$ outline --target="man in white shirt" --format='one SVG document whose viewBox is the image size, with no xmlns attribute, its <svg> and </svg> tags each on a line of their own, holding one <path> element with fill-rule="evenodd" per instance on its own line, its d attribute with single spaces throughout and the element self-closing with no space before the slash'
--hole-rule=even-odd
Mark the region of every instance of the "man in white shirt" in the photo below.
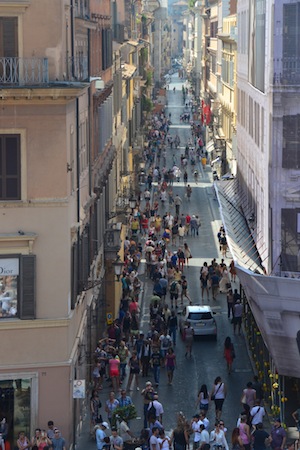
<svg viewBox="0 0 300 450">
<path fill-rule="evenodd" d="M 205 414 L 205 412 L 201 412 L 200 415 L 200 420 L 202 424 L 203 422 L 203 424 L 205 428 L 205 429 L 209 431 L 210 423 Z"/>
<path fill-rule="evenodd" d="M 205 428 L 204 424 L 201 424 L 200 427 L 200 448 L 202 448 L 205 444 L 209 444 L 210 438 L 209 433 Z"/>
<path fill-rule="evenodd" d="M 152 431 L 152 435 L 150 439 L 150 450 L 160 450 L 160 445 L 158 441 L 159 429 L 158 427 L 153 427 Z"/>
<path fill-rule="evenodd" d="M 255 406 L 250 410 L 250 414 L 252 418 L 252 425 L 256 425 L 259 423 L 263 423 L 263 418 L 265 415 L 265 411 L 264 407 L 260 405 L 260 401 L 258 398 L 255 402 Z"/>
<path fill-rule="evenodd" d="M 149 411 L 152 405 L 152 403 L 155 408 L 156 412 L 156 419 L 158 419 L 161 424 L 162 422 L 162 418 L 164 411 L 162 404 L 158 401 L 158 397 L 157 393 L 155 393 L 153 398 L 153 402 L 150 402 L 149 405 L 148 409 Z"/>
<path fill-rule="evenodd" d="M 199 414 L 195 414 L 197 415 L 194 415 L 192 420 L 191 427 L 194 433 L 193 450 L 197 450 L 199 448 L 200 444 L 201 437 L 200 432 L 200 427 L 202 423 L 200 420 L 200 418 Z"/>
</svg>

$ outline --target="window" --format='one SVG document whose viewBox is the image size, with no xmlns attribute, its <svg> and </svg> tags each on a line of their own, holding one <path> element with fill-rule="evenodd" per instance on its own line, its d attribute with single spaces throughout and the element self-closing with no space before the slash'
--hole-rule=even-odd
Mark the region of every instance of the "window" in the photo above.
<svg viewBox="0 0 300 450">
<path fill-rule="evenodd" d="M 112 66 L 112 29 L 106 28 L 108 29 L 102 29 L 102 69 L 105 70 L 110 67 Z"/>
<path fill-rule="evenodd" d="M 0 135 L 0 201 L 5 201 L 21 200 L 21 174 L 20 151 L 20 135 Z"/>
<path fill-rule="evenodd" d="M 17 36 L 18 36 L 17 29 L 17 17 L 0 17 L 0 57 L 18 57 L 18 48 L 17 41 L 18 43 Z"/>
<path fill-rule="evenodd" d="M 13 256 L 0 258 L 0 317 L 5 319 L 10 318 L 31 319 L 35 318 L 35 255 L 26 255 L 18 256 Z"/>
<path fill-rule="evenodd" d="M 299 246 L 299 217 L 300 209 L 282 209 L 281 214 L 282 223 L 281 230 L 281 247 L 282 269 L 283 271 L 298 272 L 300 271 Z"/>
<path fill-rule="evenodd" d="M 288 83 L 299 83 L 300 67 L 300 6 L 299 2 L 292 3 L 294 4 L 283 5 L 283 78 Z"/>
<path fill-rule="evenodd" d="M 300 114 L 292 116 L 283 116 L 283 144 L 282 167 L 285 168 L 289 168 L 300 169 Z"/>
</svg>

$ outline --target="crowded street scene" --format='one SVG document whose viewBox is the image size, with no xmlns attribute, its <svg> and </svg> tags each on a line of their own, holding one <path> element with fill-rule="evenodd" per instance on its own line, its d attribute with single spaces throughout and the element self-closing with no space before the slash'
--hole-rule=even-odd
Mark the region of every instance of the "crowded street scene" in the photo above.
<svg viewBox="0 0 300 450">
<path fill-rule="evenodd" d="M 0 0 L 0 450 L 299 450 L 300 419 L 300 0 Z"/>
<path fill-rule="evenodd" d="M 202 125 L 186 119 L 193 116 L 193 97 L 189 93 L 189 83 L 173 74 L 168 91 L 166 108 L 153 115 L 144 151 L 145 175 L 140 186 L 140 198 L 130 218 L 129 227 L 131 232 L 124 241 L 125 258 L 122 279 L 122 297 L 118 319 L 107 328 L 95 351 L 94 365 L 92 369 L 93 385 L 90 407 L 89 440 L 86 433 L 82 437 L 78 448 L 103 448 L 111 444 L 118 449 L 140 448 L 153 450 L 172 447 L 176 450 L 182 450 L 191 446 L 195 449 L 223 448 L 263 450 L 268 447 L 285 449 L 286 433 L 280 423 L 269 419 L 264 404 L 264 392 L 249 357 L 243 331 L 241 298 L 239 292 L 239 283 L 222 224 L 214 191 L 210 161 L 206 150 Z"/>
</svg>

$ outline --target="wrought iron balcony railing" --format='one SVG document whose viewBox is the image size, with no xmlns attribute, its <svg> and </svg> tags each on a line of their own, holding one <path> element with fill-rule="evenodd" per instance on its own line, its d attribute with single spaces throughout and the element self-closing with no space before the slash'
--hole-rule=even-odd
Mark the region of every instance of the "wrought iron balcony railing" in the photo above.
<svg viewBox="0 0 300 450">
<path fill-rule="evenodd" d="M 6 85 L 11 86 L 18 85 L 18 86 L 47 84 L 49 82 L 48 65 L 48 58 L 31 58 L 9 57 L 0 57 L 0 85 Z"/>
</svg>

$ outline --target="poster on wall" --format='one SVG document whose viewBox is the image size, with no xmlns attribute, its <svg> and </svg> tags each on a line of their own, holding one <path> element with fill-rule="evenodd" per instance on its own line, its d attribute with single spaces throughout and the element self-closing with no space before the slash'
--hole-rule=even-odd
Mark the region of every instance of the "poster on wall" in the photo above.
<svg viewBox="0 0 300 450">
<path fill-rule="evenodd" d="M 74 380 L 73 383 L 73 398 L 76 399 L 84 399 L 85 397 L 85 380 Z"/>
<path fill-rule="evenodd" d="M 265 33 L 266 25 L 265 21 L 266 17 L 266 0 L 249 0 L 249 52 L 248 65 L 248 79 L 251 84 L 264 93 L 265 73 Z"/>
<path fill-rule="evenodd" d="M 18 293 L 19 258 L 4 258 L 0 260 L 0 318 L 14 317 L 17 315 Z"/>
</svg>

